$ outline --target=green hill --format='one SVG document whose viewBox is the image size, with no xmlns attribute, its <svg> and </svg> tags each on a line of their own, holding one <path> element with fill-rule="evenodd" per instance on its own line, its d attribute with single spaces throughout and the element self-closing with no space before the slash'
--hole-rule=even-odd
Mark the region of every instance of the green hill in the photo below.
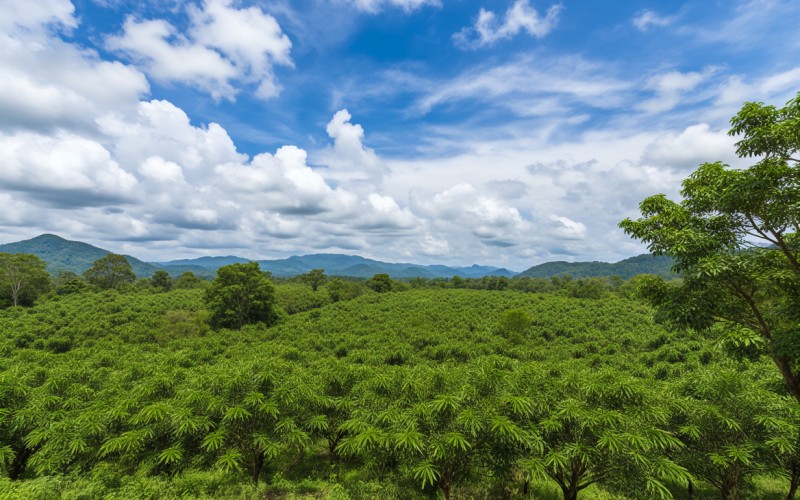
<svg viewBox="0 0 800 500">
<path fill-rule="evenodd" d="M 83 242 L 67 240 L 52 234 L 44 234 L 31 239 L 0 245 L 0 252 L 11 253 L 25 253 L 35 255 L 47 263 L 47 268 L 50 273 L 56 275 L 61 272 L 69 271 L 81 274 L 92 266 L 95 261 L 107 255 L 112 252 Z M 126 255 L 126 258 L 131 265 L 135 274 L 139 277 L 146 277 L 152 275 L 159 267 Z"/>
<path fill-rule="evenodd" d="M 672 278 L 677 276 L 671 269 L 675 262 L 669 256 L 655 256 L 651 254 L 643 254 L 614 263 L 598 262 L 577 262 L 573 263 L 562 261 L 544 263 L 530 268 L 514 277 L 548 278 L 554 276 L 563 276 L 570 275 L 575 278 L 603 277 L 615 275 L 628 279 L 639 274 L 651 274 L 660 275 L 668 278 Z"/>
</svg>

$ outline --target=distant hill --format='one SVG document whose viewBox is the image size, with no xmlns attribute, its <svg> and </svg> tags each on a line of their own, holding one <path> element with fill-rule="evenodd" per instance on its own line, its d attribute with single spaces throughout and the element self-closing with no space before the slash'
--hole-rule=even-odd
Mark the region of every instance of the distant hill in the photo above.
<svg viewBox="0 0 800 500">
<path fill-rule="evenodd" d="M 570 275 L 577 278 L 599 277 L 617 275 L 623 278 L 628 279 L 638 274 L 654 274 L 670 278 L 678 276 L 671 269 L 675 262 L 670 257 L 664 256 L 655 256 L 651 254 L 643 254 L 614 263 L 596 262 L 576 262 L 572 263 L 561 261 L 544 263 L 530 268 L 515 277 L 533 277 L 548 278 L 554 276 L 561 276 Z"/>
<path fill-rule="evenodd" d="M 36 255 L 47 263 L 47 271 L 56 276 L 61 272 L 69 271 L 81 274 L 92 266 L 94 262 L 112 252 L 83 242 L 67 240 L 56 235 L 50 234 L 44 234 L 31 239 L 0 245 L 0 252 L 11 253 L 24 253 Z M 189 270 L 202 277 L 213 277 L 215 273 L 203 267 L 190 264 L 186 265 L 164 266 L 157 264 L 145 262 L 129 255 L 125 255 L 137 277 L 148 277 L 160 269 L 164 269 L 175 277 Z"/>
<path fill-rule="evenodd" d="M 36 255 L 47 263 L 47 270 L 52 274 L 56 275 L 61 272 L 70 271 L 80 274 L 90 268 L 94 262 L 112 252 L 83 242 L 67 240 L 52 234 L 44 234 L 31 239 L 0 245 L 0 252 L 11 253 L 24 253 Z M 126 258 L 131 265 L 135 274 L 139 277 L 151 276 L 159 267 L 127 255 Z"/>
<path fill-rule="evenodd" d="M 518 274 L 507 269 L 489 266 L 454 267 L 442 265 L 421 265 L 409 263 L 388 263 L 354 255 L 332 254 L 312 254 L 281 259 L 257 261 L 263 269 L 278 277 L 289 277 L 306 273 L 313 269 L 323 268 L 328 276 L 345 276 L 369 278 L 376 274 L 385 273 L 396 279 L 420 277 L 425 278 L 451 278 L 456 275 L 465 278 L 481 278 L 485 276 L 524 277 L 545 277 L 571 275 L 576 278 L 617 275 L 627 279 L 638 274 L 656 274 L 671 278 L 676 275 L 670 270 L 674 262 L 668 257 L 657 257 L 647 254 L 629 258 L 616 263 L 594 262 L 551 262 L 538 265 Z M 53 234 L 43 234 L 32 239 L 0 245 L 0 252 L 34 254 L 46 262 L 48 271 L 55 275 L 63 271 L 70 271 L 80 274 L 91 267 L 93 262 L 112 252 L 83 242 L 67 240 Z M 218 268 L 228 264 L 248 262 L 246 258 L 231 256 L 205 257 L 150 263 L 125 255 L 138 277 L 148 277 L 161 268 L 175 276 L 187 271 L 206 278 L 213 278 Z"/>
<path fill-rule="evenodd" d="M 516 273 L 506 269 L 488 266 L 454 267 L 439 265 L 420 265 L 408 263 L 389 263 L 352 255 L 334 254 L 313 254 L 301 256 L 294 256 L 284 259 L 257 261 L 262 269 L 270 272 L 277 277 L 289 277 L 306 273 L 313 269 L 323 268 L 327 275 L 347 276 L 369 278 L 376 274 L 385 273 L 394 278 L 410 278 L 414 277 L 433 278 L 449 278 L 457 275 L 463 277 L 477 278 L 490 275 L 513 277 Z M 177 264 L 201 266 L 211 270 L 235 262 L 244 262 L 248 260 L 232 256 L 225 257 L 202 257 L 197 259 L 179 260 L 159 263 L 163 265 L 172 266 Z"/>
</svg>

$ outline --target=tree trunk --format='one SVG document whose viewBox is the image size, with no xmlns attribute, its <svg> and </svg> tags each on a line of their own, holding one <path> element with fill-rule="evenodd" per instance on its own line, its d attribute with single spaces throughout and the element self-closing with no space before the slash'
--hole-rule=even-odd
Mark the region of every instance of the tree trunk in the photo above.
<svg viewBox="0 0 800 500">
<path fill-rule="evenodd" d="M 798 376 L 792 371 L 790 360 L 788 358 L 784 357 L 773 356 L 773 359 L 779 369 L 789 391 L 795 398 L 800 403 L 800 380 L 798 380 Z"/>
<path fill-rule="evenodd" d="M 263 452 L 254 452 L 253 459 L 251 463 L 250 471 L 252 480 L 254 484 L 258 484 L 260 477 L 264 464 L 264 456 Z"/>
<path fill-rule="evenodd" d="M 450 500 L 451 498 L 451 485 L 448 483 L 443 483 L 441 486 L 445 500 Z"/>
<path fill-rule="evenodd" d="M 693 500 L 694 496 L 694 490 L 693 483 L 691 479 L 689 479 L 688 482 L 687 492 L 688 494 L 688 500 Z"/>
<path fill-rule="evenodd" d="M 25 472 L 27 468 L 27 463 L 28 459 L 33 452 L 23 445 L 22 449 L 14 450 L 14 458 L 8 471 L 9 479 L 14 480 L 18 480 Z"/>
<path fill-rule="evenodd" d="M 740 500 L 740 480 L 741 472 L 738 466 L 733 466 L 732 470 L 729 471 L 723 479 L 722 484 L 721 493 L 723 500 Z"/>
<path fill-rule="evenodd" d="M 563 494 L 564 500 L 577 500 L 578 493 L 578 489 L 577 484 L 573 483 L 567 485 L 561 486 Z"/>
<path fill-rule="evenodd" d="M 794 500 L 797 490 L 800 485 L 800 464 L 796 463 L 793 463 L 791 468 L 790 483 L 790 488 L 786 498 L 789 500 Z"/>
</svg>

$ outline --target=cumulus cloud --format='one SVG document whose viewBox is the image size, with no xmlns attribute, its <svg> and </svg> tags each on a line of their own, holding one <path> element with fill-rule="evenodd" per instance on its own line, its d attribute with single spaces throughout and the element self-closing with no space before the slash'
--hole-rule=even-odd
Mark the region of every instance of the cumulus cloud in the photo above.
<svg viewBox="0 0 800 500">
<path fill-rule="evenodd" d="M 2 73 L 0 80 L 0 127 L 7 129 L 52 130 L 62 127 L 78 127 L 89 129 L 94 127 L 93 119 L 104 110 L 113 109 L 121 113 L 128 112 L 149 89 L 146 79 L 139 71 L 118 62 L 102 61 L 95 51 L 79 48 L 63 41 L 53 31 L 54 27 L 65 29 L 78 25 L 73 15 L 73 6 L 69 1 L 45 0 L 41 2 L 0 1 L 3 16 L 0 20 L 0 69 Z"/>
<path fill-rule="evenodd" d="M 651 10 L 644 10 L 637 13 L 632 20 L 632 24 L 640 31 L 644 32 L 653 27 L 666 27 L 673 23 L 677 18 L 677 16 L 663 16 Z"/>
<path fill-rule="evenodd" d="M 201 172 L 211 172 L 215 166 L 223 163 L 244 161 L 246 156 L 238 153 L 232 140 L 224 128 L 215 123 L 197 127 L 193 126 L 185 112 L 168 101 L 162 100 L 138 102 L 135 115 L 127 117 L 122 117 L 116 114 L 104 115 L 98 118 L 99 129 L 108 137 L 115 155 L 123 164 L 138 165 L 149 157 L 157 155 L 184 168 Z"/>
<path fill-rule="evenodd" d="M 3 167 L 0 171 L 0 186 L 8 190 L 26 192 L 33 198 L 42 200 L 57 206 L 76 206 L 97 205 L 132 200 L 138 179 L 120 167 L 103 146 L 96 142 L 70 133 L 62 132 L 54 136 L 47 136 L 26 132 L 20 132 L 12 135 L 0 135 L 0 155 L 3 159 Z"/>
<path fill-rule="evenodd" d="M 661 167 L 685 170 L 697 168 L 701 163 L 720 161 L 730 163 L 736 161 L 735 148 L 736 139 L 728 136 L 725 130 L 712 130 L 709 124 L 702 123 L 690 126 L 680 132 L 669 132 L 661 135 L 645 148 L 641 163 Z"/>
<path fill-rule="evenodd" d="M 556 26 L 560 13 L 564 9 L 560 3 L 548 8 L 545 15 L 541 16 L 537 10 L 531 7 L 528 0 L 516 0 L 500 19 L 498 15 L 491 11 L 481 8 L 473 26 L 465 28 L 453 36 L 456 44 L 464 48 L 474 48 L 488 46 L 505 39 L 509 39 L 524 31 L 537 39 L 542 38 L 551 32 Z"/>
<path fill-rule="evenodd" d="M 320 153 L 320 160 L 325 164 L 328 171 L 326 175 L 339 182 L 367 182 L 371 185 L 379 184 L 384 171 L 384 165 L 373 150 L 364 145 L 365 132 L 362 125 L 351 123 L 352 117 L 347 109 L 343 109 L 336 112 L 326 127 L 326 132 L 333 142 L 332 146 L 327 148 Z"/>
<path fill-rule="evenodd" d="M 0 0 L 0 8 L 4 14 L 0 19 L 0 30 L 7 36 L 13 38 L 15 33 L 22 29 L 26 31 L 41 32 L 49 26 L 55 26 L 67 29 L 75 28 L 77 24 L 74 14 L 74 5 L 68 0 L 41 0 L 34 2 L 23 2 L 16 0 Z"/>
<path fill-rule="evenodd" d="M 187 33 L 182 33 L 166 20 L 139 20 L 133 17 L 127 17 L 121 34 L 107 38 L 106 47 L 128 57 L 156 80 L 167 83 L 175 82 L 194 87 L 208 93 L 215 99 L 234 99 L 239 91 L 239 85 L 255 85 L 255 96 L 266 99 L 276 96 L 281 91 L 273 70 L 275 65 L 292 66 L 290 55 L 291 42 L 281 29 L 275 18 L 256 7 L 238 9 L 231 7 L 232 0 L 206 0 L 201 10 L 195 7 L 188 8 L 191 25 Z"/>
</svg>

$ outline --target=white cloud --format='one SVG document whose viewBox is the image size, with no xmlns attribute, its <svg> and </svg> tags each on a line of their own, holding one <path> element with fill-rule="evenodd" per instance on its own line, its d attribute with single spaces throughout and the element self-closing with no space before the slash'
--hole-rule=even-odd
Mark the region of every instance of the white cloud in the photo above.
<svg viewBox="0 0 800 500">
<path fill-rule="evenodd" d="M 463 29 L 453 37 L 458 45 L 467 48 L 473 48 L 491 45 L 501 40 L 512 38 L 523 31 L 536 38 L 542 38 L 551 32 L 557 24 L 559 15 L 563 8 L 562 4 L 557 4 L 548 8 L 544 18 L 531 6 L 528 0 L 515 0 L 514 4 L 506 11 L 501 22 L 495 13 L 481 8 L 474 25 Z"/>
<path fill-rule="evenodd" d="M 551 215 L 550 219 L 558 224 L 558 225 L 555 231 L 558 235 L 566 239 L 584 239 L 587 235 L 587 228 L 583 223 L 575 221 L 567 217 L 555 215 Z"/>
<path fill-rule="evenodd" d="M 377 13 L 386 5 L 400 8 L 406 12 L 410 12 L 427 5 L 438 7 L 442 5 L 440 0 L 345 0 L 354 5 L 358 9 L 370 13 Z"/>
<path fill-rule="evenodd" d="M 363 127 L 358 124 L 351 123 L 352 116 L 345 108 L 336 112 L 326 127 L 327 134 L 333 141 L 332 147 L 327 148 L 319 153 L 319 159 L 327 168 L 329 177 L 339 182 L 370 181 L 371 186 L 379 183 L 384 171 L 384 165 L 372 149 L 365 146 L 363 142 L 365 135 Z"/>
<path fill-rule="evenodd" d="M 665 168 L 684 169 L 695 169 L 701 164 L 707 162 L 722 161 L 728 163 L 735 161 L 735 145 L 736 139 L 728 136 L 725 130 L 713 131 L 708 124 L 704 123 L 690 126 L 680 132 L 671 132 L 661 135 L 646 147 L 642 159 L 642 163 Z"/>
<path fill-rule="evenodd" d="M 121 163 L 129 165 L 139 165 L 151 156 L 160 156 L 166 160 L 176 163 L 186 169 L 209 172 L 218 164 L 243 161 L 245 156 L 238 153 L 235 146 L 225 130 L 219 124 L 213 123 L 206 126 L 194 127 L 185 112 L 168 101 L 160 100 L 140 102 L 136 109 L 136 114 L 131 117 L 122 117 L 115 115 L 108 115 L 98 118 L 100 129 L 109 139 L 115 155 Z"/>
<path fill-rule="evenodd" d="M 77 26 L 77 22 L 74 16 L 74 5 L 68 0 L 41 0 L 33 1 L 7 0 L 0 0 L 0 10 L 3 14 L 0 18 L 0 32 L 13 37 L 15 31 L 21 30 L 38 32 L 49 26 L 55 25 L 63 28 L 70 29 Z"/>
<path fill-rule="evenodd" d="M 0 135 L 0 155 L 3 159 L 3 167 L 0 171 L 0 186 L 8 190 L 26 192 L 32 197 L 57 206 L 94 205 L 133 199 L 137 182 L 135 177 L 123 169 L 113 160 L 109 151 L 96 142 L 69 133 L 61 132 L 54 136 L 46 136 L 28 132 L 21 132 L 11 135 Z"/>
<path fill-rule="evenodd" d="M 588 61 L 578 56 L 563 55 L 557 58 L 537 58 L 526 56 L 514 61 L 494 66 L 472 68 L 449 80 L 424 82 L 423 94 L 414 105 L 414 110 L 425 114 L 435 107 L 449 102 L 465 100 L 489 101 L 508 108 L 511 112 L 525 116 L 529 115 L 527 108 L 517 109 L 515 105 L 523 97 L 530 103 L 544 104 L 546 110 L 568 110 L 576 103 L 602 108 L 619 106 L 624 95 L 633 88 L 635 83 L 614 77 L 612 68 Z"/>
<path fill-rule="evenodd" d="M 275 18 L 255 7 L 232 9 L 230 0 L 205 0 L 202 10 L 194 7 L 189 9 L 191 25 L 187 33 L 182 33 L 166 20 L 138 20 L 132 17 L 126 19 L 121 35 L 107 37 L 106 44 L 108 48 L 130 58 L 156 80 L 167 83 L 176 82 L 195 87 L 210 94 L 214 99 L 234 99 L 240 90 L 239 85 L 255 85 L 255 96 L 266 99 L 276 96 L 281 91 L 273 70 L 275 65 L 292 66 L 290 55 L 291 42 L 281 29 Z"/>
<path fill-rule="evenodd" d="M 671 110 L 680 104 L 687 94 L 708 81 L 715 72 L 717 68 L 707 68 L 701 72 L 689 72 L 671 71 L 653 76 L 646 83 L 644 87 L 654 92 L 655 96 L 638 104 L 636 108 L 648 113 L 662 113 Z"/>
<path fill-rule="evenodd" d="M 645 32 L 651 27 L 666 27 L 673 23 L 677 18 L 677 16 L 663 16 L 651 10 L 643 10 L 636 14 L 632 20 L 633 25 L 640 31 Z"/>
<path fill-rule="evenodd" d="M 109 108 L 123 114 L 133 109 L 139 98 L 148 93 L 149 87 L 143 74 L 118 62 L 103 61 L 96 52 L 64 42 L 52 30 L 53 22 L 62 27 L 76 27 L 71 2 L 45 0 L 41 2 L 0 2 L 3 15 L 0 21 L 0 110 L 0 127 L 17 129 L 52 130 L 61 127 L 80 127 L 89 129 L 94 127 L 94 118 Z"/>
</svg>

